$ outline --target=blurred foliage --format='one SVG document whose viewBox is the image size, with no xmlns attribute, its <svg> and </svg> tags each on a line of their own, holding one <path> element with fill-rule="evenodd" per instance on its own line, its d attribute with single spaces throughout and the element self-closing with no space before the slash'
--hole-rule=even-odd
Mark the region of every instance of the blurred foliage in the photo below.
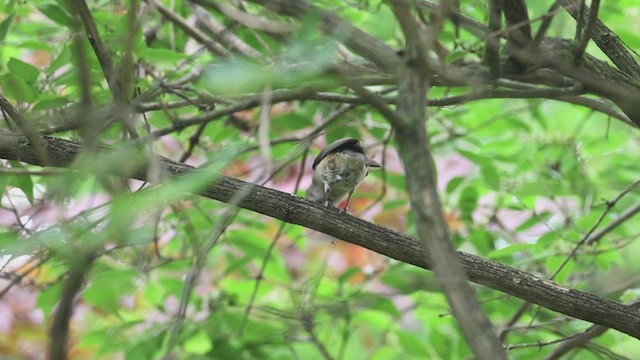
<svg viewBox="0 0 640 360">
<path fill-rule="evenodd" d="M 71 358 L 159 359 L 174 350 L 178 359 L 464 359 L 472 356 L 458 329 L 433 274 L 305 229 L 189 194 L 222 173 L 301 195 L 309 182 L 311 162 L 323 144 L 345 136 L 363 139 L 370 155 L 386 162 L 384 171 L 372 170 L 350 205 L 351 213 L 392 229 L 414 234 L 402 170 L 387 123 L 373 108 L 294 97 L 265 106 L 278 91 L 318 90 L 344 95 L 345 89 L 332 65 L 344 57 L 335 41 L 317 31 L 319 20 L 311 16 L 292 33 L 277 34 L 248 28 L 218 11 L 188 2 L 162 2 L 177 15 L 216 40 L 196 18 L 209 16 L 258 52 L 260 57 L 220 56 L 204 50 L 193 38 L 146 3 L 98 1 L 88 4 L 116 68 L 127 52 L 134 58 L 132 107 L 150 108 L 128 118 L 110 107 L 113 98 L 101 68 L 71 6 L 62 0 L 6 1 L 0 3 L 0 88 L 38 130 L 78 142 L 88 139 L 82 122 L 100 124 L 99 143 L 117 149 L 114 154 L 87 153 L 67 171 L 50 174 L 14 161 L 1 161 L 3 195 L 0 211 L 1 290 L 0 357 L 7 358 L 41 358 L 47 346 L 47 334 L 68 273 L 85 256 L 95 257 L 76 302 L 71 327 Z M 589 233 L 606 210 L 600 230 L 640 201 L 640 192 L 635 188 L 609 210 L 606 204 L 639 178 L 640 140 L 634 129 L 601 113 L 564 102 L 539 99 L 491 99 L 429 109 L 429 127 L 447 219 L 458 248 L 547 278 L 556 273 L 576 244 Z M 634 301 L 638 290 L 638 222 L 627 221 L 596 243 L 582 248 L 554 277 L 559 283 L 620 301 Z M 540 344 L 584 331 L 590 324 L 533 306 L 511 329 L 505 345 L 532 344 L 510 350 L 512 359 L 542 358 L 555 348 Z M 330 10 L 396 49 L 404 47 L 399 28 L 384 1 L 315 1 L 317 6 Z M 107 175 L 153 153 L 177 160 L 186 154 L 187 163 L 205 167 L 211 175 L 208 179 L 188 178 L 153 186 Z M 640 8 L 635 0 L 606 1 L 599 15 L 632 49 L 640 46 Z M 573 353 L 579 359 L 620 358 L 640 351 L 640 343 L 618 332 L 609 331 Z M 484 41 L 447 23 L 438 40 L 451 51 L 446 61 L 479 60 Z M 523 301 L 487 288 L 475 287 L 488 317 L 500 329 L 512 317 Z M 574 22 L 562 12 L 553 21 L 549 36 L 571 37 Z M 487 17 L 484 2 L 461 1 L 460 12 L 482 23 Z M 284 26 L 293 24 L 249 2 L 243 10 Z M 545 14 L 553 1 L 527 2 L 531 19 Z M 466 93 L 468 88 L 432 88 L 431 99 Z M 140 5 L 139 29 L 132 33 L 126 10 Z M 91 110 L 82 109 L 81 98 L 87 89 L 91 99 Z M 209 116 L 209 121 L 176 128 L 179 123 Z M 250 99 L 255 104 L 218 114 Z M 127 139 L 131 126 L 140 139 Z M 321 135 L 310 149 L 305 140 Z M 157 139 L 148 132 L 166 131 Z M 588 51 L 602 57 L 592 44 Z"/>
</svg>

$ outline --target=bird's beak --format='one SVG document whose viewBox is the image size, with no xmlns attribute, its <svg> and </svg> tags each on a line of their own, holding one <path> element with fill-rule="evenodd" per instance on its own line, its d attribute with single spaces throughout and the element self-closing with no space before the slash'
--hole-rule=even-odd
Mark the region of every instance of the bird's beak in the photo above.
<svg viewBox="0 0 640 360">
<path fill-rule="evenodd" d="M 365 159 L 365 164 L 369 167 L 381 167 L 381 164 L 376 161 L 375 160 L 371 158 L 366 156 Z"/>
</svg>

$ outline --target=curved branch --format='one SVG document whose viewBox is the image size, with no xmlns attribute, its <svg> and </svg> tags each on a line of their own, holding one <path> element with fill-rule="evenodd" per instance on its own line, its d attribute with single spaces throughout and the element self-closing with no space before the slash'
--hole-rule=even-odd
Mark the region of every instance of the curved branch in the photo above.
<svg viewBox="0 0 640 360">
<path fill-rule="evenodd" d="M 51 341 L 49 349 L 49 358 L 52 360 L 64 360 L 68 358 L 68 349 L 69 327 L 73 309 L 73 302 L 76 296 L 83 286 L 85 274 L 89 271 L 93 260 L 93 255 L 90 254 L 78 260 L 76 264 L 73 263 L 64 286 L 61 298 L 54 316 L 53 322 L 50 330 L 51 334 L 50 337 Z"/>
<path fill-rule="evenodd" d="M 240 207 L 294 224 L 300 225 L 366 248 L 394 259 L 428 270 L 432 268 L 419 241 L 408 236 L 325 207 L 293 195 L 221 175 L 217 181 L 201 191 L 200 195 L 223 202 L 235 202 L 234 195 L 247 190 L 247 196 L 237 204 Z M 640 339 L 640 310 L 594 295 L 566 287 L 505 265 L 462 252 L 458 252 L 460 259 L 471 281 L 514 296 L 575 318 L 615 329 L 634 337 Z M 25 136 L 11 134 L 0 130 L 0 158 L 20 161 L 41 166 L 43 162 L 36 151 Z M 77 143 L 52 137 L 42 136 L 53 166 L 66 167 L 79 155 L 83 148 Z M 201 174 L 197 169 L 165 158 L 159 158 L 160 164 L 171 177 L 177 178 Z M 148 180 L 144 167 L 132 172 L 114 166 L 112 175 Z"/>
</svg>

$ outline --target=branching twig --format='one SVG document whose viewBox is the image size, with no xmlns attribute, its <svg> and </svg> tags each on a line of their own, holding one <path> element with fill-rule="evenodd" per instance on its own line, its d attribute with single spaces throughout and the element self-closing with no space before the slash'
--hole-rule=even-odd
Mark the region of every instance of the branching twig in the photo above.
<svg viewBox="0 0 640 360">
<path fill-rule="evenodd" d="M 9 283 L 5 288 L 0 291 L 0 299 L 2 299 L 9 291 L 12 287 L 18 284 L 27 276 L 33 271 L 38 269 L 46 262 L 50 259 L 48 256 L 46 256 L 37 261 L 35 264 L 27 269 L 21 271 L 17 276 L 13 277 Z"/>
<path fill-rule="evenodd" d="M 231 32 L 219 22 L 209 13 L 205 11 L 200 7 L 192 4 L 190 1 L 186 3 L 191 7 L 193 12 L 201 23 L 209 29 L 219 40 L 227 45 L 231 50 L 240 55 L 250 58 L 257 58 L 263 55 L 262 54 L 249 45 L 242 39 Z"/>
<path fill-rule="evenodd" d="M 240 209 L 234 206 L 249 192 L 239 192 L 230 203 L 232 206 L 221 215 L 208 240 L 200 249 L 196 247 L 198 251 L 190 268 L 186 278 L 179 306 L 167 343 L 165 355 L 162 359 L 167 360 L 172 359 L 172 352 L 178 341 L 180 332 L 185 319 L 190 296 L 203 269 L 206 263 L 206 260 L 211 250 L 219 240 L 226 230 L 228 226 L 232 223 Z"/>
<path fill-rule="evenodd" d="M 311 341 L 316 347 L 320 352 L 325 360 L 332 360 L 333 358 L 329 353 L 325 346 L 320 340 L 315 333 L 314 319 L 312 314 L 303 314 L 300 319 L 300 320 L 303 325 L 303 327 L 309 336 Z"/>
<path fill-rule="evenodd" d="M 550 277 L 552 281 L 564 267 L 573 257 L 581 247 L 589 241 L 591 236 L 599 225 L 600 225 L 606 216 L 625 195 L 640 185 L 640 180 L 630 185 L 616 196 L 612 201 L 607 201 L 605 209 L 595 223 L 583 237 L 575 246 L 570 253 Z M 640 205 L 639 205 L 625 213 L 625 216 L 621 216 L 624 221 L 628 219 L 639 212 L 640 212 Z M 613 226 L 614 227 L 620 224 L 619 223 Z M 604 236 L 605 232 L 600 236 Z M 612 228 L 607 231 L 610 231 L 614 228 Z"/>
<path fill-rule="evenodd" d="M 596 18 L 594 31 L 590 36 L 596 44 L 618 68 L 636 79 L 640 79 L 640 65 L 629 52 L 619 37 L 601 21 Z M 577 21 L 576 40 L 582 39 L 582 31 L 585 25 L 583 20 L 585 15 L 589 13 L 589 9 L 585 5 L 585 0 L 564 0 L 562 4 L 563 8 Z"/>
<path fill-rule="evenodd" d="M 248 321 L 248 318 L 258 293 L 260 286 L 262 280 L 272 252 L 283 233 L 286 223 L 282 222 L 276 234 L 272 240 L 264 255 L 261 267 L 256 278 L 256 282 L 253 290 L 245 310 L 244 316 L 240 328 L 239 335 L 242 336 Z M 309 148 L 310 147 L 306 146 L 302 158 L 303 158 L 294 189 L 295 194 L 299 188 L 299 187 L 304 171 Z"/>
<path fill-rule="evenodd" d="M 251 29 L 260 30 L 277 37 L 290 34 L 296 29 L 296 26 L 285 23 L 280 23 L 242 11 L 220 1 L 202 0 L 191 0 L 192 2 L 215 10 Z"/>
<path fill-rule="evenodd" d="M 570 351 L 580 347 L 584 346 L 597 337 L 598 337 L 605 333 L 609 328 L 598 325 L 593 325 L 581 333 L 566 339 L 567 340 L 550 354 L 543 359 L 548 360 L 555 360 L 559 359 L 564 355 Z M 637 300 L 629 306 L 638 307 L 639 304 Z"/>
<path fill-rule="evenodd" d="M 176 12 L 172 11 L 161 4 L 154 0 L 145 0 L 149 5 L 158 10 L 162 16 L 180 28 L 192 38 L 206 48 L 213 54 L 226 58 L 232 57 L 231 53 L 226 49 L 199 30 L 190 25 L 185 19 L 179 16 Z"/>
<path fill-rule="evenodd" d="M 595 24 L 598 19 L 598 15 L 600 0 L 591 0 L 591 8 L 588 16 L 587 21 L 584 32 L 581 37 L 579 43 L 578 48 L 576 52 L 576 59 L 578 63 L 580 63 L 585 52 L 589 41 L 596 25 Z"/>
<path fill-rule="evenodd" d="M 600 231 L 594 234 L 587 239 L 586 242 L 587 245 L 592 244 L 599 241 L 603 237 L 610 232 L 626 221 L 640 212 L 640 205 L 638 205 L 626 210 L 618 217 L 606 226 Z"/>
</svg>

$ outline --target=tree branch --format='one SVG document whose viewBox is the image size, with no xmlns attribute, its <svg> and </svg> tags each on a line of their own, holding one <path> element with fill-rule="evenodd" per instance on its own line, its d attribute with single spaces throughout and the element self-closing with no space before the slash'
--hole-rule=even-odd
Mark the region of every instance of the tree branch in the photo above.
<svg viewBox="0 0 640 360">
<path fill-rule="evenodd" d="M 465 271 L 453 246 L 448 226 L 445 220 L 437 189 L 434 162 L 429 143 L 426 127 L 426 113 L 428 81 L 430 69 L 426 56 L 429 45 L 419 23 L 414 18 L 406 1 L 402 0 L 393 0 L 391 4 L 394 15 L 401 25 L 407 45 L 407 64 L 396 71 L 398 87 L 397 117 L 386 117 L 393 125 L 399 154 L 404 164 L 407 189 L 415 222 L 415 226 L 428 260 L 432 263 L 438 283 L 442 288 L 458 324 L 468 344 L 479 359 L 507 359 L 506 354 L 495 333 L 493 326 L 481 308 L 468 281 Z M 429 27 L 429 31 L 436 33 L 441 30 L 443 13 L 447 13 L 452 4 L 444 0 L 438 12 L 441 16 Z"/>
<path fill-rule="evenodd" d="M 588 13 L 586 25 L 583 33 L 581 39 L 580 37 L 578 48 L 576 54 L 576 59 L 579 63 L 586 50 L 588 43 L 591 38 L 595 25 L 595 24 L 598 19 L 598 13 L 600 4 L 600 0 L 591 0 L 592 7 Z"/>
<path fill-rule="evenodd" d="M 110 53 L 108 52 L 100 38 L 100 34 L 97 28 L 95 21 L 91 12 L 87 5 L 85 0 L 72 0 L 70 5 L 75 9 L 84 29 L 86 33 L 86 36 L 93 49 L 114 100 L 117 102 L 121 102 L 122 100 L 126 100 L 126 94 L 122 94 L 118 82 L 118 78 L 114 73 L 114 68 Z"/>
<path fill-rule="evenodd" d="M 401 60 L 396 51 L 378 39 L 364 32 L 350 23 L 343 20 L 331 12 L 321 9 L 309 4 L 302 0 L 252 0 L 250 1 L 261 5 L 275 12 L 301 19 L 311 16 L 321 19 L 320 27 L 323 33 L 336 38 L 343 43 L 388 73 L 394 73 L 400 64 Z"/>
<path fill-rule="evenodd" d="M 224 58 L 228 58 L 233 57 L 229 51 L 213 40 L 200 30 L 192 26 L 183 18 L 178 15 L 173 11 L 165 7 L 156 1 L 154 0 L 145 0 L 149 5 L 157 10 L 165 18 L 183 30 L 188 35 L 196 41 L 201 44 L 209 51 L 214 54 Z"/>
<path fill-rule="evenodd" d="M 73 306 L 73 302 L 77 294 L 81 289 L 83 285 L 85 275 L 89 270 L 93 259 L 93 255 L 80 255 L 81 259 L 75 259 L 75 263 L 71 263 L 71 268 L 67 276 L 59 303 L 56 310 L 50 332 L 50 336 L 51 342 L 49 348 L 49 359 L 54 360 L 64 360 L 68 358 L 68 345 L 69 325 L 72 314 Z"/>
<path fill-rule="evenodd" d="M 485 53 L 483 61 L 489 68 L 491 77 L 495 79 L 499 77 L 501 68 L 500 63 L 500 39 L 496 33 L 500 31 L 502 27 L 502 12 L 503 0 L 489 0 L 489 27 L 492 33 L 492 35 L 487 36 L 485 44 Z"/>
<path fill-rule="evenodd" d="M 627 50 L 619 37 L 612 31 L 600 20 L 596 19 L 591 37 L 599 48 L 604 52 L 619 69 L 636 79 L 640 79 L 640 66 L 633 57 Z M 562 6 L 574 19 L 578 20 L 580 13 L 584 13 L 583 17 L 588 17 L 589 9 L 585 6 L 583 1 L 579 0 L 564 0 Z M 583 20 L 581 26 L 585 26 Z"/>
<path fill-rule="evenodd" d="M 22 115 L 4 96 L 0 95 L 0 109 L 12 118 L 22 133 L 26 136 L 37 151 L 41 156 L 45 166 L 49 163 L 44 143 L 35 128 Z"/>
<path fill-rule="evenodd" d="M 503 5 L 503 9 L 506 21 L 508 27 L 514 26 L 515 27 L 508 35 L 508 43 L 512 43 L 518 47 L 526 47 L 532 40 L 531 29 L 526 5 L 524 0 L 506 0 Z"/>
<path fill-rule="evenodd" d="M 433 268 L 418 240 L 382 227 L 306 200 L 296 196 L 224 176 L 219 176 L 216 182 L 201 191 L 200 195 L 223 202 L 235 201 L 234 195 L 247 190 L 247 196 L 236 204 L 240 207 L 290 223 L 300 225 L 366 248 L 394 259 L 428 270 Z M 640 339 L 640 311 L 631 307 L 587 293 L 565 287 L 554 282 L 537 277 L 517 269 L 462 252 L 457 253 L 470 280 L 474 282 L 578 319 L 613 328 L 636 338 Z M 0 158 L 20 161 L 42 167 L 43 161 L 25 136 L 0 131 Z M 68 167 L 82 151 L 80 144 L 58 138 L 42 136 L 53 167 Z M 171 177 L 176 178 L 201 174 L 197 169 L 165 158 L 159 158 L 160 165 Z M 121 167 L 111 167 L 112 175 L 130 178 L 148 181 L 146 169 L 141 168 L 136 171 L 128 171 Z"/>
</svg>

